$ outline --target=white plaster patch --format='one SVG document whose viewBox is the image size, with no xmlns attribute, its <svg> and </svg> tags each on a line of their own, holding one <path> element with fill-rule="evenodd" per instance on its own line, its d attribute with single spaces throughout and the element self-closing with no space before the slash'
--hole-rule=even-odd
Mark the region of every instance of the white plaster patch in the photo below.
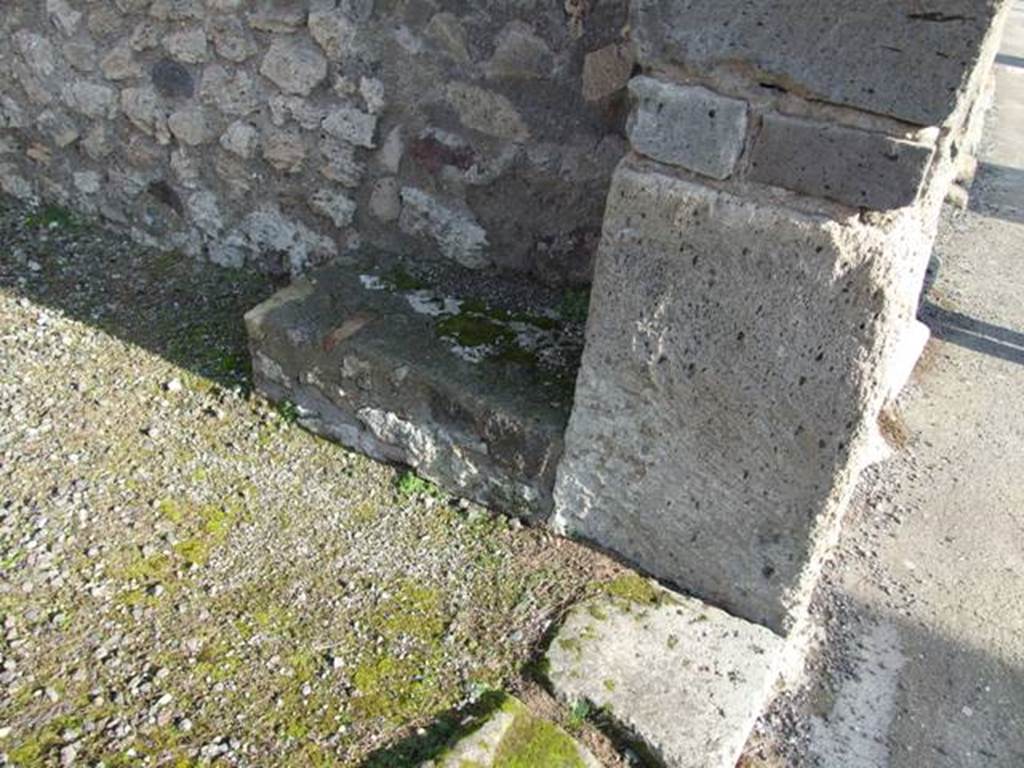
<svg viewBox="0 0 1024 768">
<path fill-rule="evenodd" d="M 359 277 L 360 281 L 364 288 L 368 290 L 379 291 L 386 290 L 387 287 L 378 275 L 361 274 Z"/>
<path fill-rule="evenodd" d="M 412 292 L 406 293 L 405 297 L 411 308 L 417 313 L 435 317 L 459 314 L 462 302 L 450 297 L 441 297 L 428 290 L 419 290 Z"/>
</svg>

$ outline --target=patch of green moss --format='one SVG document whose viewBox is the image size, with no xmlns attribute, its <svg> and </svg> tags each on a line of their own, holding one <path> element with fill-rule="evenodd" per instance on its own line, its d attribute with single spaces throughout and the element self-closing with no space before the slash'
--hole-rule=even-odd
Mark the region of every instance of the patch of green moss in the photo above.
<svg viewBox="0 0 1024 768">
<path fill-rule="evenodd" d="M 577 323 L 585 323 L 589 313 L 590 291 L 587 289 L 571 289 L 564 294 L 560 307 L 560 314 L 566 321 Z"/>
<path fill-rule="evenodd" d="M 538 356 L 533 352 L 518 346 L 510 346 L 501 350 L 492 357 L 498 361 L 527 367 L 533 369 L 537 368 L 539 364 Z"/>
<path fill-rule="evenodd" d="M 514 714 L 514 720 L 497 749 L 493 763 L 494 768 L 538 768 L 545 765 L 554 768 L 586 768 L 577 744 L 569 735 L 554 724 L 533 716 L 518 702 L 510 698 L 502 710 Z"/>
<path fill-rule="evenodd" d="M 419 495 L 430 496 L 436 498 L 440 497 L 441 493 L 437 486 L 428 480 L 419 476 L 414 470 L 406 470 L 399 475 L 396 482 L 396 489 L 400 497 L 407 499 Z"/>
<path fill-rule="evenodd" d="M 389 270 L 382 278 L 386 285 L 393 290 L 402 291 L 411 291 L 424 289 L 426 286 L 422 281 L 412 275 L 403 266 L 396 266 Z"/>
<path fill-rule="evenodd" d="M 482 315 L 465 313 L 445 317 L 439 320 L 436 327 L 439 335 L 449 339 L 464 347 L 470 348 L 488 345 L 510 344 L 515 340 L 512 331 L 506 326 Z"/>
<path fill-rule="evenodd" d="M 78 227 L 82 224 L 71 211 L 58 205 L 47 205 L 26 216 L 25 222 L 28 227 L 38 227 L 50 229 L 73 229 Z"/>
<path fill-rule="evenodd" d="M 352 710 L 359 718 L 383 718 L 392 722 L 405 722 L 435 710 L 444 704 L 442 692 L 430 669 L 438 663 L 438 655 L 412 653 L 402 658 L 383 652 L 376 652 L 356 667 L 352 679 L 358 693 L 352 702 Z"/>
<path fill-rule="evenodd" d="M 597 591 L 619 600 L 642 605 L 660 605 L 671 601 L 671 597 L 664 591 L 653 585 L 651 581 L 635 573 L 628 573 L 597 585 Z"/>
<path fill-rule="evenodd" d="M 62 733 L 67 730 L 80 730 L 82 726 L 81 718 L 71 715 L 54 718 L 49 721 L 34 733 L 28 735 L 7 751 L 7 761 L 13 766 L 22 767 L 35 766 L 48 764 L 47 758 L 53 752 L 57 750 L 62 743 Z"/>
<path fill-rule="evenodd" d="M 373 500 L 365 500 L 354 506 L 350 511 L 348 516 L 348 520 L 358 527 L 362 527 L 368 525 L 380 517 L 380 507 Z"/>
<path fill-rule="evenodd" d="M 357 665 L 352 679 L 358 693 L 352 704 L 354 712 L 365 718 L 384 718 L 393 722 L 404 722 L 432 711 L 446 703 L 443 688 L 436 679 L 435 672 L 445 654 L 441 641 L 449 623 L 440 591 L 409 581 L 396 584 L 387 597 L 369 615 L 368 624 L 386 641 Z M 401 656 L 394 654 L 391 649 L 400 643 L 405 650 Z"/>
<path fill-rule="evenodd" d="M 385 638 L 391 640 L 404 636 L 425 643 L 432 643 L 442 636 L 449 621 L 443 609 L 442 595 L 438 590 L 408 581 L 402 581 L 391 593 L 388 598 L 381 602 L 370 615 L 370 625 Z"/>
<path fill-rule="evenodd" d="M 296 404 L 288 400 L 284 400 L 277 404 L 277 412 L 283 422 L 287 424 L 293 424 L 298 421 L 299 415 L 299 410 Z"/>
</svg>

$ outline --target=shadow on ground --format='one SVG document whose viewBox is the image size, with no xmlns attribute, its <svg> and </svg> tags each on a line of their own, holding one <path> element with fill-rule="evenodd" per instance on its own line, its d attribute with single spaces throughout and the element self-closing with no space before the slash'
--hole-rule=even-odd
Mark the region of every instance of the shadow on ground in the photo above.
<svg viewBox="0 0 1024 768">
<path fill-rule="evenodd" d="M 1024 364 L 1024 334 L 1016 331 L 975 319 L 961 313 L 943 308 L 931 302 L 927 301 L 922 304 L 919 317 L 931 330 L 935 338 L 984 354 L 1018 364 Z"/>
<path fill-rule="evenodd" d="M 1024 187 L 1024 169 L 990 163 L 982 162 L 978 166 L 970 198 L 969 209 L 982 215 L 1024 225 L 1024 199 L 1021 199 L 1021 191 Z"/>
<path fill-rule="evenodd" d="M 156 354 L 189 371 L 226 387 L 249 388 L 251 379 L 243 313 L 273 293 L 279 285 L 266 276 L 201 263 L 177 253 L 151 250 L 85 222 L 57 207 L 48 207 L 35 212 L 0 198 L 0 288 L 4 288 Z"/>
<path fill-rule="evenodd" d="M 890 606 L 845 596 L 843 638 L 833 638 L 844 671 L 830 680 L 819 681 L 825 688 L 808 700 L 812 708 L 810 751 L 826 768 L 842 764 L 846 768 L 916 768 L 923 765 L 933 768 L 1015 768 L 1024 764 L 1024 670 L 985 650 L 973 648 Z"/>
</svg>

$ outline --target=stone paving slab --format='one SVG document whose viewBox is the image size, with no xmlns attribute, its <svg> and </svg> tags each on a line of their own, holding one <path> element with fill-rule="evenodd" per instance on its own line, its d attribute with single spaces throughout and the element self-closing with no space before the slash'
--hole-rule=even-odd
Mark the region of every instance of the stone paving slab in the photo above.
<svg viewBox="0 0 1024 768">
<path fill-rule="evenodd" d="M 640 603 L 616 597 L 599 597 L 574 607 L 548 649 L 549 677 L 557 695 L 569 701 L 585 700 L 603 709 L 624 729 L 636 737 L 669 768 L 733 768 L 753 725 L 768 699 L 785 658 L 786 641 L 763 627 L 736 618 L 696 600 L 657 589 L 657 602 Z"/>
</svg>

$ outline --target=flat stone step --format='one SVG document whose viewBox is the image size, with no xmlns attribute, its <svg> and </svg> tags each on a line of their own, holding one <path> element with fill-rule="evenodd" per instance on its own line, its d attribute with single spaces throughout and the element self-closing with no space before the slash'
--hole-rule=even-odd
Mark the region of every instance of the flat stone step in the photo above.
<svg viewBox="0 0 1024 768">
<path fill-rule="evenodd" d="M 570 703 L 584 700 L 602 709 L 627 733 L 636 739 L 669 768 L 734 768 L 756 720 L 770 700 L 775 682 L 787 661 L 787 642 L 764 627 L 731 616 L 700 601 L 650 586 L 636 590 L 642 599 L 609 595 L 585 601 L 571 610 L 547 652 L 548 676 L 557 695 Z"/>
<path fill-rule="evenodd" d="M 592 754 L 560 727 L 531 713 L 524 704 L 514 697 L 506 696 L 503 702 L 476 730 L 460 739 L 439 757 L 420 766 L 423 768 L 504 768 L 510 766 L 529 766 L 533 768 L 600 768 L 600 764 Z"/>
<path fill-rule="evenodd" d="M 483 280 L 453 268 L 430 267 L 430 272 L 412 273 L 413 265 L 376 254 L 362 262 L 336 263 L 298 280 L 246 314 L 256 388 L 272 400 L 295 404 L 300 425 L 377 459 L 406 464 L 449 491 L 514 515 L 542 519 L 551 512 L 555 468 L 561 455 L 583 335 L 581 324 L 563 319 L 551 297 L 512 281 Z"/>
</svg>

